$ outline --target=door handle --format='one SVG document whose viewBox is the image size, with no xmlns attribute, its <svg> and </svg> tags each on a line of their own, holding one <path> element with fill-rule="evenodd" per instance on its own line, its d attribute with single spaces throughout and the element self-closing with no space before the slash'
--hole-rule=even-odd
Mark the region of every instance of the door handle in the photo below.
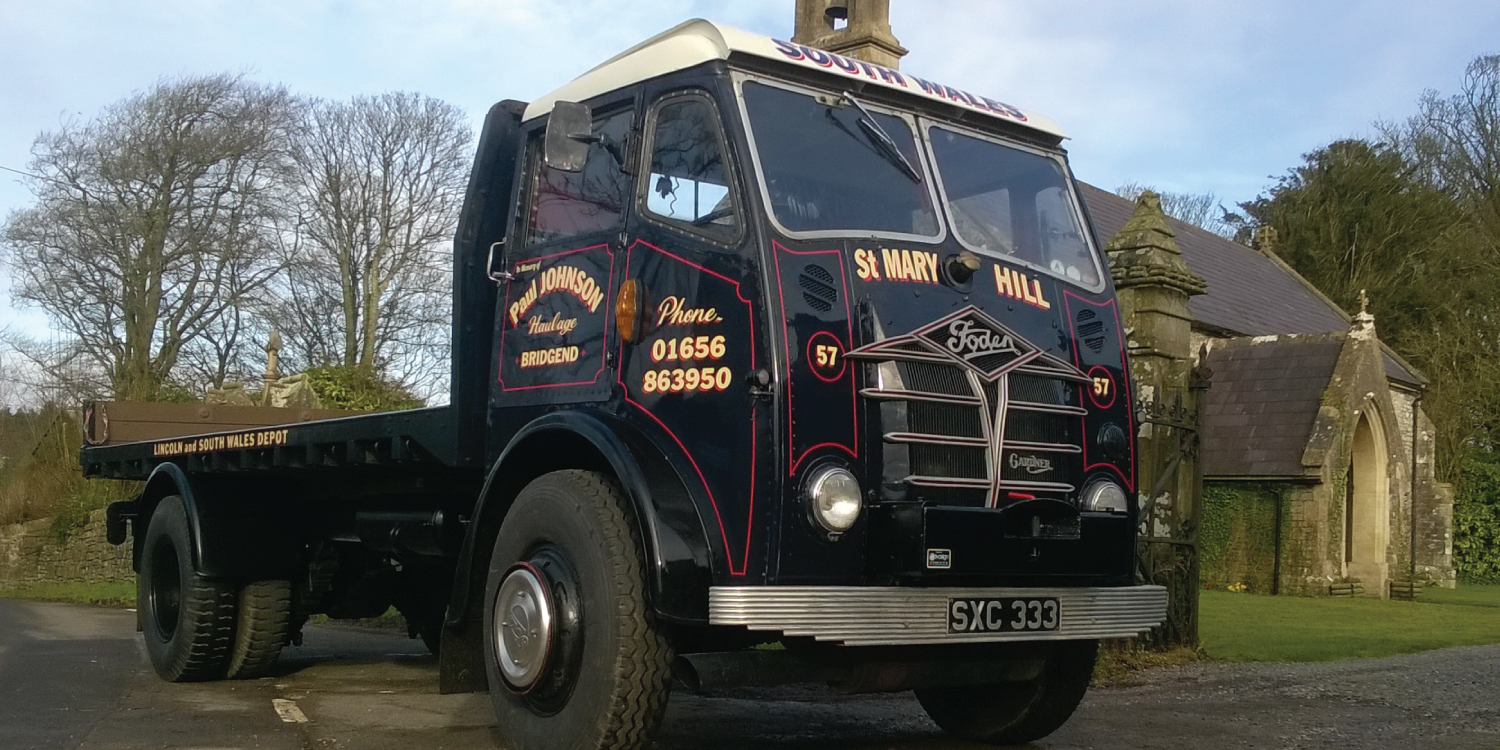
<svg viewBox="0 0 1500 750">
<path fill-rule="evenodd" d="M 493 265 L 493 260 L 496 254 L 497 248 L 502 248 L 506 240 L 502 240 L 492 243 L 489 247 L 485 268 L 487 277 L 493 282 L 497 284 L 511 281 L 515 278 L 515 274 L 505 271 L 495 271 Z"/>
<path fill-rule="evenodd" d="M 775 394 L 771 375 L 766 369 L 759 369 L 749 373 L 746 379 L 752 398 L 760 400 L 771 400 Z"/>
</svg>

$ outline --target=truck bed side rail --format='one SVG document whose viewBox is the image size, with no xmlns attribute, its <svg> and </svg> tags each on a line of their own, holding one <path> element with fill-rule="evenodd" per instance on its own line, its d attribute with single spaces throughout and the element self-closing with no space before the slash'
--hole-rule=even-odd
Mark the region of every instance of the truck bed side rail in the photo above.
<svg viewBox="0 0 1500 750">
<path fill-rule="evenodd" d="M 287 424 L 273 424 L 179 436 L 168 435 L 121 444 L 85 445 L 79 458 L 86 476 L 123 479 L 145 479 L 158 464 L 171 461 L 190 473 L 333 468 L 352 466 L 429 464 L 444 467 L 455 467 L 459 460 L 451 407 L 445 406 L 405 411 L 368 414 Z M 85 434 L 97 439 L 99 415 L 98 405 L 90 405 L 95 426 Z M 150 428 L 135 427 L 136 434 L 149 434 Z M 264 410 L 286 412 L 287 417 L 295 416 L 296 410 Z"/>
</svg>

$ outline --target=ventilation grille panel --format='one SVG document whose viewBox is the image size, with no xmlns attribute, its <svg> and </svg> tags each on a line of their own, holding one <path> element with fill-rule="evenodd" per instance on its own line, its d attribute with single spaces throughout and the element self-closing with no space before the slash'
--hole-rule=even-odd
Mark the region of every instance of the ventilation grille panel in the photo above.
<svg viewBox="0 0 1500 750">
<path fill-rule="evenodd" d="M 1104 323 L 1092 309 L 1081 309 L 1076 316 L 1077 333 L 1085 346 L 1095 353 L 1100 353 L 1106 341 L 1104 334 Z"/>
<path fill-rule="evenodd" d="M 798 276 L 798 284 L 802 291 L 803 298 L 807 305 L 818 312 L 829 312 L 838 300 L 838 291 L 833 275 L 821 266 L 809 263 Z"/>
</svg>

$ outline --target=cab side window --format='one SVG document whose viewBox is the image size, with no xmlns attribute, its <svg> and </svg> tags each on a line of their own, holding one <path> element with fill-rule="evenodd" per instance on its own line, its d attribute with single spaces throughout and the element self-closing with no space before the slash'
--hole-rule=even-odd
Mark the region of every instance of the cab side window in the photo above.
<svg viewBox="0 0 1500 750">
<path fill-rule="evenodd" d="M 529 246 L 576 236 L 607 231 L 621 225 L 632 190 L 633 178 L 624 168 L 632 111 L 627 109 L 594 119 L 592 130 L 597 139 L 591 146 L 586 164 L 580 172 L 567 172 L 547 167 L 541 157 L 541 136 L 534 138 L 529 151 L 529 200 L 525 230 L 525 244 Z"/>
<path fill-rule="evenodd" d="M 716 113 L 711 104 L 702 97 L 689 95 L 671 98 L 657 108 L 651 127 L 651 161 L 648 175 L 645 207 L 655 218 L 722 239 L 732 238 L 739 232 L 740 218 L 734 200 Z"/>
</svg>

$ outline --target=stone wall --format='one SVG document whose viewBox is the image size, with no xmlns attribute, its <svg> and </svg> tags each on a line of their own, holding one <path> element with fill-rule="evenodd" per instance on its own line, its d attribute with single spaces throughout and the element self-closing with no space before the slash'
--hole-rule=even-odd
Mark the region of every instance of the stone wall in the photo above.
<svg viewBox="0 0 1500 750">
<path fill-rule="evenodd" d="M 1453 485 L 1445 483 L 1435 483 L 1433 502 L 1419 514 L 1418 535 L 1418 551 L 1416 563 L 1416 578 L 1429 584 L 1451 589 L 1456 587 L 1456 570 L 1453 564 L 1453 508 L 1454 490 Z"/>
<path fill-rule="evenodd" d="M 1394 417 L 1399 427 L 1401 444 L 1409 457 L 1416 443 L 1416 436 L 1414 435 L 1412 418 L 1414 405 L 1417 399 L 1416 395 L 1396 388 L 1391 388 L 1391 398 L 1394 409 Z"/>
<path fill-rule="evenodd" d="M 1278 593 L 1302 596 L 1319 596 L 1329 594 L 1329 584 L 1340 577 L 1343 505 L 1334 506 L 1329 499 L 1331 494 L 1327 487 L 1287 484 L 1283 506 L 1283 536 L 1281 542 L 1282 555 L 1278 568 Z M 1335 556 L 1334 548 L 1341 551 Z"/>
<path fill-rule="evenodd" d="M 106 539 L 104 511 L 100 510 L 90 514 L 88 523 L 70 533 L 65 541 L 60 541 L 51 520 L 47 519 L 0 527 L 0 589 L 20 587 L 45 583 L 89 583 L 128 582 L 134 579 L 131 561 L 131 544 L 111 546 Z"/>
<path fill-rule="evenodd" d="M 1277 483 L 1263 482 L 1205 482 L 1201 520 L 1199 531 L 1200 577 L 1203 583 L 1213 588 L 1225 588 L 1242 585 L 1251 593 L 1267 594 L 1277 592 L 1273 585 L 1277 548 L 1286 525 L 1279 531 L 1276 524 L 1282 514 L 1287 488 Z"/>
</svg>

